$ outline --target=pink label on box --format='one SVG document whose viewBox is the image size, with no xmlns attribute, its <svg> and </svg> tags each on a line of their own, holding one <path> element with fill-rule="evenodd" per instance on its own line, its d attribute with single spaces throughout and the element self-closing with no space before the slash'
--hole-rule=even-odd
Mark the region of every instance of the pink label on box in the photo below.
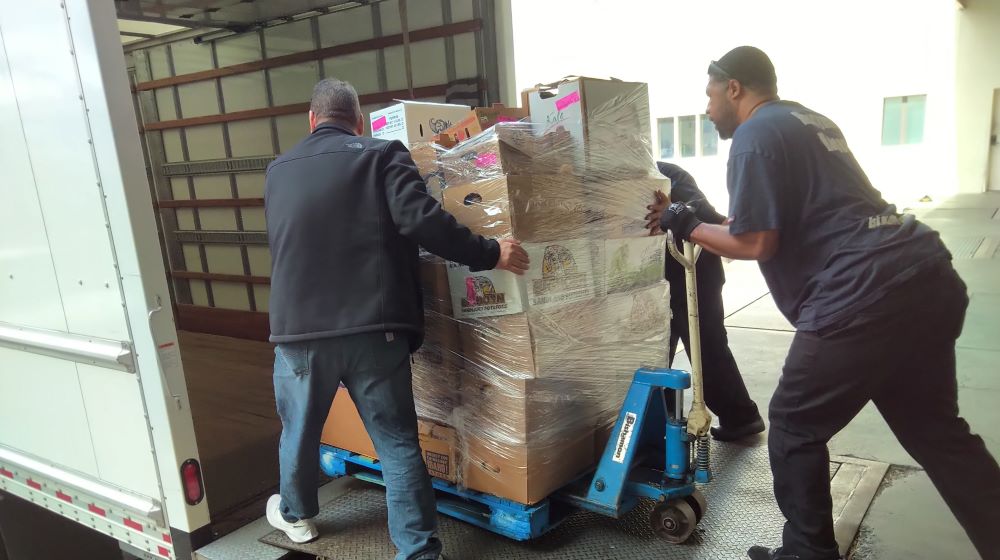
<svg viewBox="0 0 1000 560">
<path fill-rule="evenodd" d="M 498 160 L 498 154 L 491 152 L 480 155 L 476 158 L 475 163 L 476 167 L 481 168 L 491 166 L 497 164 Z"/>
<path fill-rule="evenodd" d="M 372 122 L 372 130 L 377 131 L 385 127 L 387 123 L 387 119 L 385 115 Z"/>
<path fill-rule="evenodd" d="M 556 101 L 555 105 L 558 111 L 562 111 L 568 107 L 580 101 L 580 96 L 578 91 L 575 91 Z"/>
<path fill-rule="evenodd" d="M 497 121 L 498 123 L 509 122 L 516 122 L 515 119 L 511 118 L 512 117 L 504 116 L 503 115 L 498 117 Z"/>
</svg>

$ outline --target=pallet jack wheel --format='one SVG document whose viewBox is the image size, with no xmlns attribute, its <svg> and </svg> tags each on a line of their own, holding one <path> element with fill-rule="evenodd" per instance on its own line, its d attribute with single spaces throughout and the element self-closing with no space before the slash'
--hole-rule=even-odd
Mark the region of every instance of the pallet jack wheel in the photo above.
<svg viewBox="0 0 1000 560">
<path fill-rule="evenodd" d="M 673 544 L 679 544 L 685 542 L 693 532 L 698 522 L 698 518 L 693 508 L 683 499 L 678 499 L 656 505 L 650 515 L 650 521 L 651 527 L 655 534 Z"/>
<path fill-rule="evenodd" d="M 698 523 L 702 520 L 707 510 L 707 502 L 705 496 L 699 489 L 695 489 L 691 495 L 685 497 L 684 500 L 694 509 Z"/>
</svg>

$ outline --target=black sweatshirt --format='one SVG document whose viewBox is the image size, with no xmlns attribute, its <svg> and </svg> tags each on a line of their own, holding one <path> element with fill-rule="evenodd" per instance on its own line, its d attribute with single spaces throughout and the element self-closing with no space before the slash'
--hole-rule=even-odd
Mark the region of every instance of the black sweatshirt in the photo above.
<svg viewBox="0 0 1000 560">
<path fill-rule="evenodd" d="M 417 246 L 447 259 L 470 266 L 474 271 L 494 268 L 499 258 L 499 243 L 474 234 L 461 225 L 430 196 L 406 148 L 401 142 L 359 137 L 340 125 L 326 123 L 268 166 L 265 189 L 265 210 L 272 262 L 270 309 L 271 342 L 284 343 L 379 331 L 410 331 L 413 351 L 422 343 L 423 311 Z"/>
</svg>

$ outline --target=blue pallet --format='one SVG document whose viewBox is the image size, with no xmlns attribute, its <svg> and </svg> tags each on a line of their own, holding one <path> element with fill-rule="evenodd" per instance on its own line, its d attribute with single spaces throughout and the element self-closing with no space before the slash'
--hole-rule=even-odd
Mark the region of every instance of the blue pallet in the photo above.
<svg viewBox="0 0 1000 560">
<path fill-rule="evenodd" d="M 433 488 L 438 491 L 437 508 L 439 512 L 518 541 L 534 539 L 557 527 L 574 509 L 548 499 L 533 505 L 526 505 L 489 494 L 461 488 L 450 482 L 432 477 Z M 321 465 L 324 472 L 331 477 L 350 476 L 384 486 L 381 462 L 343 449 L 321 445 Z"/>
</svg>

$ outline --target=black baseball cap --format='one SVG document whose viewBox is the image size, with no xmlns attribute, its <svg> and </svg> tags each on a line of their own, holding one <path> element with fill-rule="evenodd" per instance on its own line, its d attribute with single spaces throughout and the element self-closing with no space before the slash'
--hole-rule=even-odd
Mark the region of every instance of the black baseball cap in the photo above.
<svg viewBox="0 0 1000 560">
<path fill-rule="evenodd" d="M 766 53 L 756 47 L 748 46 L 741 46 L 733 49 L 716 61 L 711 61 L 708 70 L 710 76 L 726 79 L 734 79 L 747 87 L 770 88 L 776 88 L 777 82 L 774 66 Z"/>
</svg>

